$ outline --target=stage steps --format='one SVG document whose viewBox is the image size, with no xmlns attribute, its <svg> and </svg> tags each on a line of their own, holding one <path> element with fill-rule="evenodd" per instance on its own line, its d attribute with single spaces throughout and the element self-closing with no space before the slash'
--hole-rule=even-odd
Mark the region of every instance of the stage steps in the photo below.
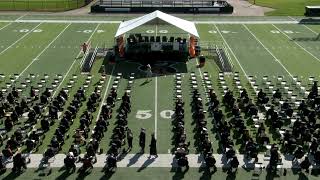
<svg viewBox="0 0 320 180">
<path fill-rule="evenodd" d="M 97 55 L 98 49 L 98 47 L 97 47 L 94 49 L 89 51 L 89 53 L 85 56 L 81 66 L 81 71 L 84 73 L 88 73 L 90 72 L 92 67 Z"/>
<path fill-rule="evenodd" d="M 227 55 L 224 49 L 222 48 L 218 48 L 218 46 L 216 46 L 216 52 L 218 56 L 218 60 L 217 58 L 216 62 L 222 72 L 228 73 L 232 72 L 233 66 L 233 65 Z"/>
</svg>

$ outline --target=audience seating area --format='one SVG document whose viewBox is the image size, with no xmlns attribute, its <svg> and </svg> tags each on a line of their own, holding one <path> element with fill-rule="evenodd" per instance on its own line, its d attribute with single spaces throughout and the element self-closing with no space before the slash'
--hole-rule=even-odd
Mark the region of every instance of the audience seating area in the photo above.
<svg viewBox="0 0 320 180">
<path fill-rule="evenodd" d="M 320 165 L 320 152 L 319 148 L 320 134 L 320 126 L 317 118 L 320 105 L 317 82 L 314 77 L 308 77 L 309 84 L 305 84 L 296 75 L 288 79 L 282 76 L 274 77 L 263 76 L 261 80 L 253 76 L 246 77 L 249 81 L 243 82 L 243 77 L 237 72 L 226 75 L 222 72 L 218 74 L 216 79 L 207 72 L 198 75 L 194 72 L 189 72 L 189 82 L 183 82 L 185 74 L 178 73 L 174 75 L 174 115 L 172 119 L 173 136 L 172 151 L 179 166 L 189 168 L 187 155 L 189 154 L 190 140 L 194 138 L 197 153 L 202 154 L 208 167 L 216 170 L 214 152 L 225 154 L 226 161 L 230 166 L 229 173 L 235 173 L 240 163 L 235 154 L 239 153 L 244 154 L 246 158 L 253 159 L 257 167 L 265 160 L 269 161 L 268 169 L 275 172 L 282 164 L 281 154 L 292 157 L 292 161 L 300 162 L 301 168 L 307 169 L 312 165 Z M 0 117 L 4 126 L 1 130 L 0 140 L 3 145 L 2 154 L 3 158 L 10 158 L 23 146 L 23 153 L 34 153 L 42 145 L 44 139 L 49 137 L 51 141 L 43 155 L 43 162 L 47 161 L 61 151 L 66 141 L 73 141 L 65 160 L 66 168 L 75 170 L 75 162 L 83 162 L 82 171 L 92 167 L 97 160 L 95 155 L 104 153 L 99 145 L 106 131 L 111 131 L 108 127 L 112 116 L 116 115 L 116 125 L 112 131 L 112 135 L 109 146 L 107 162 L 107 170 L 112 171 L 116 168 L 119 157 L 131 151 L 132 133 L 129 127 L 127 118 L 131 110 L 131 95 L 135 73 L 131 73 L 125 88 L 125 93 L 119 99 L 117 90 L 122 79 L 122 73 L 117 73 L 108 91 L 103 90 L 107 75 L 102 75 L 96 84 L 92 82 L 93 77 L 88 75 L 80 81 L 78 75 L 72 75 L 69 80 L 61 75 L 52 76 L 30 74 L 27 78 L 17 81 L 18 75 L 7 76 L 0 74 L 0 83 L 3 87 L 0 92 Z M 185 128 L 185 106 L 191 106 L 193 134 L 187 134 Z M 19 152 L 14 158 L 19 158 L 14 167 L 20 169 L 25 166 L 26 161 Z M 82 145 L 85 147 L 84 157 L 80 157 Z M 218 140 L 219 147 L 215 150 L 212 144 Z M 129 148 L 123 153 L 124 146 L 129 142 Z M 264 154 L 264 160 L 257 158 L 260 153 Z M 184 104 L 185 99 L 190 99 L 191 104 Z M 208 123 L 212 123 L 213 130 L 208 129 Z M 77 83 L 82 84 L 79 89 L 74 88 Z M 115 113 L 115 103 L 120 103 Z M 72 124 L 74 123 L 78 124 L 75 130 Z M 189 89 L 183 88 L 188 83 Z M 191 95 L 188 97 L 184 97 L 186 93 Z M 216 138 L 212 138 L 212 131 Z M 98 111 L 97 116 L 92 115 Z M 79 118 L 79 122 L 74 121 Z M 211 118 L 211 122 L 206 121 Z"/>
</svg>

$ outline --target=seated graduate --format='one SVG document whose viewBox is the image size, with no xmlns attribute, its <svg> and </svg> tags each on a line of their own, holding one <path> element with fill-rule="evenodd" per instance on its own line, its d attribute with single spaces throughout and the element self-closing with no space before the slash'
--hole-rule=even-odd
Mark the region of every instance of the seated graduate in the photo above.
<svg viewBox="0 0 320 180">
<path fill-rule="evenodd" d="M 115 101 L 117 98 L 117 90 L 113 87 L 112 86 L 110 94 L 113 98 Z"/>
<path fill-rule="evenodd" d="M 69 152 L 66 157 L 65 156 L 64 163 L 65 165 L 67 170 L 69 171 L 71 169 L 73 173 L 76 169 L 76 164 L 75 166 L 76 159 L 73 154 L 73 152 Z"/>
<path fill-rule="evenodd" d="M 264 90 L 260 89 L 258 93 L 258 101 L 256 101 L 260 104 L 264 104 L 264 100 L 266 96 L 266 93 L 262 91 Z"/>
<path fill-rule="evenodd" d="M 46 88 L 44 92 L 42 93 L 48 98 L 52 97 L 51 96 L 51 93 L 49 89 L 50 88 Z"/>
<path fill-rule="evenodd" d="M 302 146 L 298 146 L 293 155 L 294 155 L 294 157 L 292 161 L 297 160 L 295 159 L 300 159 L 304 156 L 304 152 Z"/>
<path fill-rule="evenodd" d="M 74 134 L 75 141 L 74 139 L 75 144 L 79 145 L 80 144 L 86 144 L 85 137 L 84 136 L 84 132 L 86 131 L 82 131 L 79 129 L 77 129 L 75 135 Z"/>
<path fill-rule="evenodd" d="M 85 171 L 90 168 L 91 170 L 93 167 L 93 157 L 88 155 L 89 154 L 85 154 L 84 156 L 85 157 L 81 159 L 81 160 L 83 164 L 81 168 L 80 167 L 80 171 Z"/>
<path fill-rule="evenodd" d="M 301 170 L 305 170 L 306 173 L 309 173 L 309 169 L 311 165 L 310 161 L 307 155 L 304 160 L 300 163 Z"/>
<path fill-rule="evenodd" d="M 125 102 L 129 103 L 129 105 L 131 101 L 130 100 L 130 96 L 128 92 L 127 93 L 126 91 L 122 97 L 122 101 Z"/>
<path fill-rule="evenodd" d="M 78 157 L 79 156 L 81 152 L 79 146 L 78 146 L 74 144 L 72 144 L 68 151 L 68 152 L 72 152 L 74 156 L 74 157 Z"/>
<path fill-rule="evenodd" d="M 317 150 L 314 155 L 314 161 L 316 164 L 320 164 L 320 150 Z"/>
<path fill-rule="evenodd" d="M 13 166 L 12 171 L 15 172 L 19 172 L 23 169 L 21 168 L 26 169 L 27 169 L 26 163 L 27 164 L 25 157 L 24 158 L 20 152 L 18 152 L 13 158 Z"/>
<path fill-rule="evenodd" d="M 212 154 L 212 152 L 208 152 L 206 156 L 205 157 L 206 166 L 210 169 L 211 168 L 213 168 L 214 171 L 218 170 L 217 169 L 216 165 L 214 164 L 216 164 L 216 160 Z"/>
<path fill-rule="evenodd" d="M 232 145 L 230 145 L 230 146 L 226 148 L 226 157 L 229 161 L 233 156 L 235 156 L 236 153 Z"/>
<path fill-rule="evenodd" d="M 109 154 L 107 157 L 106 161 L 107 163 L 108 171 L 112 171 L 113 169 L 117 168 L 117 157 L 113 154 Z"/>
<path fill-rule="evenodd" d="M 239 162 L 236 156 L 235 155 L 231 158 L 230 165 L 231 167 L 228 172 L 230 174 L 231 173 L 235 173 L 237 171 L 239 164 Z"/>
<path fill-rule="evenodd" d="M 112 112 L 113 112 L 111 108 L 111 106 L 110 106 L 106 104 L 102 106 L 102 108 L 101 113 L 103 117 L 107 119 L 111 119 L 112 117 Z"/>
<path fill-rule="evenodd" d="M 276 99 L 281 100 L 282 96 L 281 91 L 280 93 L 280 89 L 277 89 L 273 95 L 273 98 Z"/>
<path fill-rule="evenodd" d="M 84 92 L 84 88 L 82 87 L 80 87 L 77 92 L 77 96 L 79 97 L 81 101 L 86 101 L 86 97 Z"/>
<path fill-rule="evenodd" d="M 2 151 L 2 155 L 6 158 L 11 158 L 13 155 L 12 149 L 10 145 L 7 144 L 6 146 Z"/>
<path fill-rule="evenodd" d="M 280 154 L 278 150 L 278 147 L 274 144 L 273 144 L 270 150 L 270 155 L 271 155 L 270 157 L 269 168 L 274 171 L 275 170 L 276 170 L 278 163 L 281 163 L 281 159 Z"/>
<path fill-rule="evenodd" d="M 49 131 L 50 125 L 49 119 L 45 118 L 42 118 L 41 123 L 41 129 L 46 132 Z"/>
<path fill-rule="evenodd" d="M 5 125 L 6 132 L 7 131 L 11 131 L 12 127 L 13 129 L 14 124 L 10 116 L 7 116 L 4 123 Z"/>
<path fill-rule="evenodd" d="M 55 106 L 51 104 L 49 107 L 49 114 L 51 119 L 58 119 L 58 113 L 59 109 Z"/>
<path fill-rule="evenodd" d="M 3 174 L 6 170 L 6 166 L 4 162 L 3 163 L 3 158 L 1 154 L 0 157 L 0 174 Z M 0 100 L 1 100 L 1 99 L 0 98 Z"/>
<path fill-rule="evenodd" d="M 15 100 L 14 95 L 13 97 L 12 93 L 8 93 L 7 97 L 7 101 L 11 104 L 14 104 Z"/>
<path fill-rule="evenodd" d="M 106 104 L 112 107 L 114 107 L 114 100 L 112 96 L 113 95 L 109 95 L 107 98 L 106 102 L 108 103 Z"/>
<path fill-rule="evenodd" d="M 179 158 L 177 158 L 177 163 L 179 167 L 187 167 L 187 170 L 189 168 L 189 164 L 187 156 L 182 156 Z"/>
</svg>

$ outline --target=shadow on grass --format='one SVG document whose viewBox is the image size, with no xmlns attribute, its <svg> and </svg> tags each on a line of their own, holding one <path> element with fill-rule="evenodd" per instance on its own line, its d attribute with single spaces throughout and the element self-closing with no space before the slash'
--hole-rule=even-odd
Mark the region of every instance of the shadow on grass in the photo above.
<svg viewBox="0 0 320 180">
<path fill-rule="evenodd" d="M 62 172 L 63 170 L 63 173 L 59 175 L 56 179 L 57 180 L 64 180 L 68 178 L 71 174 L 72 174 L 74 173 L 67 170 L 65 169 L 67 168 L 63 167 L 61 168 L 57 171 Z"/>
<path fill-rule="evenodd" d="M 107 171 L 109 172 L 105 172 L 104 176 L 101 177 L 100 180 L 107 180 L 111 178 L 115 172 L 116 171 Z"/>
<path fill-rule="evenodd" d="M 85 177 L 91 174 L 91 170 L 87 170 L 83 171 L 78 171 L 79 173 L 76 179 L 77 180 L 81 180 L 85 179 Z"/>
<path fill-rule="evenodd" d="M 177 167 L 172 167 L 170 172 L 174 172 L 176 173 L 172 176 L 172 180 L 179 180 L 184 179 L 186 173 L 188 172 L 189 168 L 190 167 L 183 167 L 185 168 Z M 182 170 L 183 169 L 185 170 Z"/>
<path fill-rule="evenodd" d="M 21 173 L 10 172 L 10 174 L 8 174 L 5 178 L 4 176 L 3 180 L 12 180 L 18 178 L 21 174 L 22 176 L 23 172 Z"/>
<path fill-rule="evenodd" d="M 138 86 L 143 86 L 151 82 L 152 81 L 147 80 L 145 81 Z"/>
<path fill-rule="evenodd" d="M 146 168 L 155 161 L 155 158 L 148 158 L 141 166 L 137 171 L 138 172 L 140 172 Z"/>
<path fill-rule="evenodd" d="M 130 159 L 128 165 L 127 163 L 127 167 L 129 167 L 136 163 L 138 160 L 143 154 L 138 153 L 136 154 Z"/>
<path fill-rule="evenodd" d="M 214 169 L 212 172 L 209 168 L 205 167 L 200 167 L 199 170 L 199 172 L 203 172 L 201 178 L 200 176 L 200 180 L 203 180 L 212 179 L 212 175 L 218 170 Z"/>
</svg>

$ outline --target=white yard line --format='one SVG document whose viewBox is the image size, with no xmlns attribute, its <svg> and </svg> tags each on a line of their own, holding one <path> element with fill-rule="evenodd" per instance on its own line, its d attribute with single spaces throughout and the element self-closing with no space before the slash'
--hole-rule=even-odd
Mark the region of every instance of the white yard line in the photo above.
<svg viewBox="0 0 320 180">
<path fill-rule="evenodd" d="M 13 23 L 15 22 L 13 21 L 0 28 L 0 30 L 3 30 L 4 29 Z"/>
<path fill-rule="evenodd" d="M 7 50 L 16 44 L 21 40 L 28 35 L 34 31 L 32 30 L 34 30 L 42 24 L 41 22 L 40 24 L 39 24 L 32 29 L 21 37 L 8 47 L 2 51 L 1 50 L 0 55 L 7 51 Z"/>
<path fill-rule="evenodd" d="M 23 71 L 19 74 L 18 79 L 33 63 L 37 60 L 38 60 L 39 57 L 53 44 L 65 31 L 71 24 L 69 24 L 53 39 L 37 56 L 36 56 Z"/>
<path fill-rule="evenodd" d="M 304 24 L 301 26 L 303 26 L 309 30 L 313 33 L 317 35 L 320 34 L 316 32 Z M 290 16 L 287 16 L 290 18 L 294 20 L 299 21 L 294 18 Z"/>
<path fill-rule="evenodd" d="M 317 35 L 319 35 L 320 33 L 316 32 L 307 26 L 306 25 L 302 25 L 313 33 Z"/>
<path fill-rule="evenodd" d="M 281 21 L 283 20 L 275 21 L 246 21 L 240 20 L 238 21 L 193 21 L 194 23 L 199 24 L 298 24 L 298 22 L 296 21 Z"/>
<path fill-rule="evenodd" d="M 248 32 L 260 43 L 269 54 L 273 57 L 275 61 L 279 63 L 283 68 L 291 77 L 292 79 L 293 77 L 292 75 L 288 70 L 275 55 L 261 42 L 248 27 L 244 24 L 243 25 Z"/>
<path fill-rule="evenodd" d="M 275 28 L 290 40 L 292 41 L 302 49 L 310 55 L 315 59 L 320 62 L 320 59 L 314 55 L 298 43 L 291 38 L 291 37 L 286 34 L 276 26 L 273 24 L 272 24 Z"/>
<path fill-rule="evenodd" d="M 214 25 L 217 31 L 220 35 L 224 42 L 228 48 L 229 50 L 232 54 L 240 67 L 247 79 L 248 79 L 248 76 L 246 72 L 242 66 L 239 60 L 236 56 L 235 54 L 225 39 L 219 29 L 216 25 Z"/>
<path fill-rule="evenodd" d="M 26 20 L 19 19 L 15 20 L 0 20 L 0 22 L 13 22 L 32 23 L 44 23 L 42 22 L 49 23 L 75 23 L 88 24 L 92 23 L 107 24 L 118 24 L 122 22 L 123 21 L 101 20 L 44 20 L 46 19 L 40 20 Z M 265 20 L 267 21 L 261 20 L 254 20 L 250 21 L 246 20 L 239 20 L 237 21 L 193 21 L 194 23 L 199 24 L 298 24 L 299 22 L 295 20 L 288 21 L 287 19 L 286 21 L 280 20 Z"/>
<path fill-rule="evenodd" d="M 58 87 L 57 87 L 55 92 L 53 93 L 52 97 L 56 96 L 55 95 L 58 91 L 66 78 L 70 72 L 76 62 L 78 58 L 82 52 L 83 51 L 80 51 L 73 62 L 69 68 L 67 72 L 64 76 L 61 82 Z M 87 41 L 88 42 L 89 42 L 97 30 L 100 25 L 101 24 L 98 24 Z"/>
<path fill-rule="evenodd" d="M 296 19 L 290 16 L 287 17 L 291 19 L 292 19 L 292 20 L 297 22 L 298 23 L 300 22 Z"/>
<path fill-rule="evenodd" d="M 21 16 L 14 20 L 17 21 L 21 19 L 27 15 L 27 13 Z"/>
<path fill-rule="evenodd" d="M 75 23 L 88 24 L 93 24 L 91 23 L 98 24 L 118 24 L 122 22 L 123 21 L 112 21 L 96 20 L 17 20 L 13 22 L 33 23 L 45 22 L 48 23 L 73 23 L 77 24 Z M 1 19 L 0 22 L 2 22 Z M 6 22 L 8 22 L 7 20 Z"/>
<path fill-rule="evenodd" d="M 99 118 L 102 110 L 102 106 L 104 105 L 106 99 L 107 93 L 108 95 L 108 90 L 111 82 L 112 76 L 113 73 L 116 65 L 113 65 L 113 66 L 108 82 L 103 96 L 101 104 L 100 104 L 96 120 L 97 122 Z"/>
<path fill-rule="evenodd" d="M 155 139 L 157 139 L 157 119 L 158 115 L 157 108 L 158 100 L 156 99 L 158 99 L 157 95 L 158 97 L 158 92 L 157 79 L 157 75 L 155 78 L 155 118 L 154 133 Z"/>
</svg>

